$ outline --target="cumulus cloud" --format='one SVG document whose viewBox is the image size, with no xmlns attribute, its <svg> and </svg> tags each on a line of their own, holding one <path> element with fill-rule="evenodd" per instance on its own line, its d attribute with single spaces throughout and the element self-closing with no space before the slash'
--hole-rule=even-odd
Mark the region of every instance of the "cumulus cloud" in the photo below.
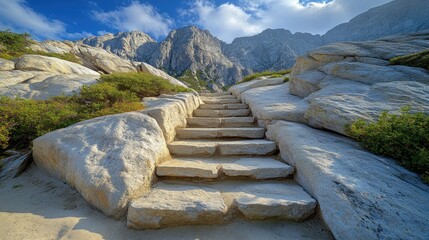
<svg viewBox="0 0 429 240">
<path fill-rule="evenodd" d="M 27 32 L 33 35 L 34 37 L 43 39 L 48 38 L 57 38 L 61 34 L 66 32 L 64 23 L 58 20 L 53 19 L 49 19 L 42 15 L 36 12 L 27 5 L 26 1 L 22 0 L 0 0 L 0 28 L 4 30 L 7 29 L 18 32 Z"/>
<path fill-rule="evenodd" d="M 137 1 L 133 1 L 129 6 L 121 7 L 115 10 L 111 11 L 93 11 L 93 18 L 115 29 L 121 31 L 134 31 L 138 30 L 153 35 L 156 39 L 167 35 L 171 29 L 173 24 L 173 20 L 169 17 L 165 15 L 159 13 L 151 4 L 141 3 Z"/>
<path fill-rule="evenodd" d="M 192 5 L 190 13 L 194 13 L 197 24 L 210 31 L 216 36 L 222 40 L 229 42 L 237 37 L 253 35 L 267 28 L 284 28 L 296 32 L 309 32 L 315 34 L 323 34 L 328 30 L 341 23 L 346 22 L 355 16 L 372 8 L 386 3 L 393 0 L 361 0 L 357 1 L 347 0 L 316 1 L 308 0 L 304 1 L 296 0 L 241 0 L 237 4 L 227 3 L 216 5 L 211 1 L 207 0 L 196 0 Z"/>
</svg>

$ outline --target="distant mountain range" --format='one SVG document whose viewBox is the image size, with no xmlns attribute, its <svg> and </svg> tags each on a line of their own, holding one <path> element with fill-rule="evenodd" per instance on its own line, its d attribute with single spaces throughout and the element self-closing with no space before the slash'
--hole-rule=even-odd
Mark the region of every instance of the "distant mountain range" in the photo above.
<svg viewBox="0 0 429 240">
<path fill-rule="evenodd" d="M 324 36 L 305 33 L 295 33 L 282 29 L 268 29 L 254 36 L 237 38 L 230 44 L 225 43 L 213 36 L 209 31 L 200 29 L 194 26 L 181 28 L 171 31 L 166 39 L 159 43 L 143 32 L 127 32 L 87 38 L 77 41 L 91 46 L 101 47 L 124 58 L 136 61 L 144 61 L 173 75 L 191 84 L 214 89 L 234 84 L 247 74 L 267 70 L 277 70 L 291 68 L 295 62 L 296 57 L 325 44 L 340 41 L 355 41 L 376 39 L 381 37 L 429 29 L 429 0 L 396 0 L 375 8 L 357 16 L 348 22 L 339 25 L 330 30 Z"/>
</svg>

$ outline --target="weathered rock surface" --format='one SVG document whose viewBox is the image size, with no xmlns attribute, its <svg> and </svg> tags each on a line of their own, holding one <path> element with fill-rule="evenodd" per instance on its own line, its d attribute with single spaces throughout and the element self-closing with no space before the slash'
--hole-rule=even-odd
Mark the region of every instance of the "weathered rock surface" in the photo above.
<svg viewBox="0 0 429 240">
<path fill-rule="evenodd" d="M 253 88 L 257 88 L 265 86 L 278 85 L 284 83 L 284 82 L 283 78 L 274 78 L 272 79 L 254 80 L 242 83 L 231 87 L 228 91 L 240 99 L 241 93 Z"/>
<path fill-rule="evenodd" d="M 259 183 L 241 187 L 240 192 L 235 195 L 235 200 L 238 209 L 247 219 L 259 219 L 274 218 L 297 221 L 301 221 L 313 215 L 317 204 L 315 200 L 310 196 L 298 185 L 292 182 L 270 183 L 268 182 L 264 183 Z"/>
<path fill-rule="evenodd" d="M 284 178 L 293 173 L 294 169 L 286 164 L 274 159 L 266 157 L 231 157 L 227 158 L 223 157 L 217 157 L 215 158 L 176 158 L 165 162 L 158 166 L 156 172 L 158 176 L 181 177 L 215 178 L 219 177 L 222 174 L 231 177 L 246 177 L 256 179 L 261 179 Z"/>
<path fill-rule="evenodd" d="M 166 79 L 171 83 L 175 85 L 178 85 L 183 87 L 187 87 L 185 84 L 173 77 L 169 75 L 163 71 L 154 67 L 149 64 L 142 62 L 140 62 L 135 64 L 136 66 L 138 71 L 143 72 L 147 72 L 160 77 Z"/>
<path fill-rule="evenodd" d="M 259 128 L 255 127 L 251 128 L 228 128 L 224 127 L 222 128 L 183 128 L 178 130 L 176 137 L 183 139 L 192 139 L 215 138 L 226 138 L 230 137 L 235 138 L 263 138 L 265 135 L 265 128 Z"/>
<path fill-rule="evenodd" d="M 47 40 L 47 41 L 40 42 L 36 42 L 30 46 L 30 49 L 34 51 L 38 51 L 52 53 L 69 53 L 71 50 L 74 44 L 72 42 L 68 41 Z"/>
<path fill-rule="evenodd" d="M 194 116 L 199 117 L 242 117 L 249 116 L 251 110 L 247 109 L 227 110 L 218 110 L 202 109 L 198 109 L 194 111 Z"/>
<path fill-rule="evenodd" d="M 15 60 L 15 69 L 25 71 L 41 71 L 62 74 L 73 74 L 94 75 L 98 75 L 100 74 L 79 64 L 60 59 L 54 57 L 50 57 L 38 55 L 25 55 L 20 57 Z"/>
<path fill-rule="evenodd" d="M 15 68 L 15 63 L 12 61 L 11 61 L 4 59 L 0 58 L 0 71 L 7 71 L 14 70 Z"/>
<path fill-rule="evenodd" d="M 129 60 L 125 60 L 115 55 L 110 53 L 103 49 L 99 48 L 90 47 L 85 45 L 75 45 L 71 51 L 74 54 L 79 57 L 82 61 L 83 65 L 95 71 L 99 71 L 105 73 L 130 72 L 137 72 L 137 70 L 134 66 Z"/>
<path fill-rule="evenodd" d="M 306 112 L 305 117 L 309 125 L 320 128 L 325 128 L 346 135 L 345 126 L 358 119 L 363 119 L 369 121 L 377 120 L 382 111 L 387 111 L 394 113 L 399 113 L 401 109 L 406 106 L 411 107 L 411 112 L 429 112 L 429 84 L 408 81 L 404 82 L 398 82 L 379 83 L 369 86 L 360 86 L 365 90 L 359 93 L 357 87 L 353 93 L 348 92 L 344 92 L 332 85 L 325 90 L 331 89 L 336 94 L 331 94 L 329 91 L 325 93 L 320 93 L 316 92 L 310 102 L 310 106 Z"/>
<path fill-rule="evenodd" d="M 322 39 L 320 35 L 314 35 L 307 33 L 296 33 L 292 34 L 289 30 L 281 29 L 267 29 L 256 35 L 248 37 L 242 37 L 234 39 L 231 44 L 225 44 L 224 49 L 225 55 L 229 57 L 232 61 L 243 66 L 244 68 L 252 70 L 254 72 L 260 72 L 268 69 L 277 70 L 289 69 L 294 63 L 297 56 L 304 54 L 309 50 L 316 48 L 322 45 Z"/>
<path fill-rule="evenodd" d="M 305 111 L 305 122 L 312 126 L 319 128 L 325 128 L 346 135 L 345 126 L 360 118 L 367 120 L 377 120 L 382 111 L 390 111 L 396 114 L 402 107 L 410 106 L 412 112 L 424 112 L 429 113 L 429 73 L 426 69 L 403 66 L 386 65 L 387 60 L 393 57 L 425 50 L 429 44 L 429 32 L 381 39 L 376 41 L 337 43 L 322 47 L 310 52 L 305 56 L 299 57 L 296 64 L 291 73 L 289 93 L 302 97 L 309 103 L 309 107 Z"/>
<path fill-rule="evenodd" d="M 252 110 L 253 115 L 259 120 L 261 121 L 284 120 L 298 122 L 305 122 L 304 115 L 308 108 L 308 103 L 301 98 L 290 94 L 288 94 L 289 88 L 289 83 L 282 83 L 284 84 L 271 86 L 255 88 L 244 92 L 241 95 L 242 100 L 249 105 Z"/>
<path fill-rule="evenodd" d="M 235 64 L 223 54 L 222 49 L 223 42 L 214 37 L 208 32 L 192 26 L 177 29 L 170 32 L 166 39 L 160 43 L 158 48 L 151 57 L 149 63 L 158 68 L 167 69 L 168 73 L 174 76 L 179 75 L 183 75 L 188 69 L 193 75 L 208 81 L 213 81 L 220 86 L 225 86 L 233 84 L 243 77 L 243 68 L 239 65 Z"/>
<path fill-rule="evenodd" d="M 345 137 L 310 128 L 302 124 L 282 122 L 277 122 L 276 124 L 268 126 L 268 137 L 277 142 L 284 160 L 297 169 L 295 179 L 318 201 L 322 216 L 334 235 L 336 239 L 426 239 L 429 235 L 429 213 L 426 204 L 429 198 L 429 187 L 421 182 L 418 176 L 404 169 L 391 160 L 369 153 L 360 148 L 357 143 Z"/>
<path fill-rule="evenodd" d="M 177 128 L 182 128 L 186 126 L 186 119 L 191 116 L 193 111 L 198 108 L 201 102 L 200 98 L 194 93 L 180 93 L 182 94 L 170 95 L 161 95 L 160 98 L 144 98 L 145 110 L 142 112 L 152 117 L 157 121 L 163 132 L 165 138 L 167 142 L 171 142 L 175 138 Z"/>
<path fill-rule="evenodd" d="M 193 117 L 194 118 L 188 118 L 186 123 L 190 126 L 195 127 L 250 127 L 254 125 L 255 121 L 254 117 L 237 117 L 217 118 Z"/>
<path fill-rule="evenodd" d="M 128 211 L 128 226 L 134 228 L 140 229 L 149 228 L 159 228 L 169 226 L 204 224 L 219 224 L 223 222 L 223 217 L 228 210 L 219 191 L 214 188 L 189 186 L 171 185 L 161 183 L 156 185 L 149 195 L 132 202 Z"/>
<path fill-rule="evenodd" d="M 156 184 L 150 194 L 132 202 L 128 212 L 128 226 L 137 229 L 170 227 L 170 226 L 204 224 L 219 224 L 229 219 L 231 214 L 236 214 L 239 212 L 249 219 L 262 219 L 273 218 L 300 221 L 315 213 L 316 201 L 307 194 L 302 188 L 292 181 L 277 182 L 273 181 L 256 182 L 252 181 L 243 181 L 239 182 L 233 181 L 218 182 L 211 184 L 202 184 L 176 181 L 178 182 L 160 183 Z"/>
<path fill-rule="evenodd" d="M 189 140 L 185 141 L 175 141 L 168 144 L 168 146 L 170 153 L 175 154 L 179 156 L 210 156 L 214 155 L 218 152 L 219 154 L 224 156 L 239 155 L 268 155 L 274 153 L 277 148 L 275 143 L 270 141 L 262 140 L 249 140 L 227 141 L 223 140 L 215 141 L 193 140 Z"/>
<path fill-rule="evenodd" d="M 150 56 L 153 52 L 157 46 L 157 42 L 148 35 L 142 32 L 134 31 L 129 32 L 122 32 L 114 34 L 109 33 L 101 36 L 94 36 L 82 39 L 76 42 L 78 44 L 84 44 L 95 47 L 102 48 L 125 59 L 137 61 L 144 61 L 144 56 Z"/>
<path fill-rule="evenodd" d="M 80 90 L 82 86 L 90 85 L 96 83 L 99 77 L 95 75 L 89 75 L 64 74 L 60 75 L 39 75 L 39 79 L 44 76 L 43 80 L 37 79 L 39 80 L 32 79 L 27 82 L 8 86 L 0 88 L 0 95 L 12 97 L 17 97 L 29 99 L 36 99 L 43 100 L 48 99 L 55 96 L 66 95 L 71 95 Z"/>
<path fill-rule="evenodd" d="M 370 40 L 385 36 L 407 33 L 417 32 L 425 29 L 429 29 L 428 14 L 429 6 L 429 2 L 422 0 L 395 0 L 379 7 L 373 8 L 366 12 L 357 16 L 346 23 L 341 24 L 328 31 L 323 37 L 324 42 L 355 41 Z"/>
<path fill-rule="evenodd" d="M 148 192 L 153 177 L 156 164 L 169 156 L 162 130 L 154 119 L 144 114 L 135 112 L 100 117 L 85 121 L 63 129 L 57 130 L 40 137 L 33 141 L 33 156 L 37 166 L 45 170 L 53 176 L 65 181 L 73 187 L 77 189 L 88 202 L 107 215 L 119 218 L 124 215 L 130 200 L 138 198 Z"/>
<path fill-rule="evenodd" d="M 17 84 L 28 81 L 35 78 L 42 78 L 44 79 L 49 76 L 55 75 L 55 73 L 44 72 L 36 71 L 26 71 L 16 70 L 12 70 L 10 71 L 2 71 L 0 75 L 0 88 L 1 88 Z"/>
</svg>

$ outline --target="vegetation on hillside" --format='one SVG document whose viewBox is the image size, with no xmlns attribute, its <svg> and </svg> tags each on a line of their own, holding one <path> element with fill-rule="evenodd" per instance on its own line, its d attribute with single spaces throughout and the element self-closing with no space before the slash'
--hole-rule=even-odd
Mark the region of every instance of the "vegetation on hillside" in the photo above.
<svg viewBox="0 0 429 240">
<path fill-rule="evenodd" d="M 34 42 L 30 37 L 30 35 L 26 33 L 22 34 L 15 33 L 8 31 L 0 31 L 0 58 L 11 60 L 28 54 L 42 55 L 45 56 L 54 57 L 76 63 L 81 63 L 79 59 L 74 54 L 70 53 L 48 53 L 40 51 L 34 51 L 29 48 Z"/>
<path fill-rule="evenodd" d="M 287 74 L 291 73 L 291 69 L 287 69 L 289 70 L 283 70 L 275 72 L 269 71 L 260 72 L 249 75 L 244 78 L 243 79 L 240 83 L 249 81 L 263 77 L 274 78 L 279 78 L 286 74 Z"/>
<path fill-rule="evenodd" d="M 182 87 L 171 84 L 168 80 L 146 73 L 117 73 L 119 74 L 102 75 L 99 82 L 90 86 L 84 86 L 79 93 L 69 96 L 60 96 L 47 100 L 14 99 L 6 97 L 0 97 L 0 157 L 6 149 L 24 149 L 29 147 L 32 140 L 44 134 L 57 129 L 66 127 L 75 123 L 88 119 L 106 115 L 139 110 L 143 109 L 143 105 L 140 101 L 142 97 L 150 97 L 157 96 L 161 94 L 170 94 L 188 91 L 187 88 Z"/>
<path fill-rule="evenodd" d="M 197 91 L 203 90 L 207 88 L 208 84 L 206 81 L 202 80 L 201 73 L 199 72 L 197 72 L 197 76 L 194 76 L 194 75 L 191 70 L 189 70 L 189 69 L 185 71 L 182 76 L 181 76 L 177 79 L 185 83 L 191 88 Z"/>
<path fill-rule="evenodd" d="M 347 127 L 347 132 L 359 142 L 365 148 L 374 153 L 393 158 L 405 167 L 421 175 L 423 180 L 429 184 L 429 115 L 422 113 L 410 113 L 408 108 L 403 108 L 400 115 L 396 115 L 383 112 L 377 122 L 369 123 L 362 120 L 357 121 Z"/>
<path fill-rule="evenodd" d="M 403 65 L 407 66 L 424 68 L 429 70 L 429 50 L 427 50 L 421 52 L 409 55 L 401 56 L 390 59 L 390 63 L 393 65 Z"/>
</svg>

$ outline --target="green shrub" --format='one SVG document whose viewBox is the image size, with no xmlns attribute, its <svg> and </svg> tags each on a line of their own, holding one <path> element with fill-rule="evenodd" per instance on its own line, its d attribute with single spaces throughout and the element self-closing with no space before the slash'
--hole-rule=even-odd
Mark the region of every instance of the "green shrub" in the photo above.
<svg viewBox="0 0 429 240">
<path fill-rule="evenodd" d="M 288 76 L 283 79 L 285 81 L 283 82 L 288 82 L 290 79 Z"/>
<path fill-rule="evenodd" d="M 13 53 L 24 52 L 30 44 L 34 42 L 30 39 L 30 35 L 26 33 L 22 34 L 15 33 L 8 31 L 0 31 L 0 43 L 3 47 L 2 51 L 6 51 L 9 53 Z"/>
<path fill-rule="evenodd" d="M 8 31 L 0 31 L 0 58 L 10 60 L 29 54 L 41 55 L 45 56 L 54 57 L 76 63 L 81 64 L 81 61 L 74 54 L 70 53 L 49 53 L 41 51 L 34 51 L 29 48 L 34 41 L 30 39 L 30 35 L 26 33 L 22 34 L 15 33 Z"/>
<path fill-rule="evenodd" d="M 185 83 L 191 88 L 197 91 L 203 90 L 207 88 L 208 84 L 209 83 L 203 80 L 202 79 L 202 72 L 198 71 L 195 77 L 191 70 L 186 70 L 178 79 L 183 82 Z"/>
<path fill-rule="evenodd" d="M 281 77 L 286 74 L 289 74 L 291 71 L 291 69 L 287 69 L 289 70 L 283 70 L 275 72 L 270 71 L 266 71 L 252 74 L 245 77 L 241 82 L 245 82 L 253 80 L 259 78 L 263 77 L 276 78 Z"/>
<path fill-rule="evenodd" d="M 390 59 L 390 64 L 395 65 L 404 65 L 413 67 L 417 67 L 424 68 L 429 70 L 429 50 L 428 50 L 417 53 L 409 55 L 401 56 Z"/>
<path fill-rule="evenodd" d="M 67 126 L 78 121 L 77 113 L 73 109 L 71 105 L 55 101 L 44 101 L 21 99 L 13 99 L 2 97 L 0 100 L 0 113 L 2 117 L 0 128 L 8 127 L 8 131 L 6 137 L 8 140 L 8 144 L 3 144 L 2 148 L 8 145 L 14 148 L 24 148 L 29 145 L 32 140 L 37 137 L 53 130 Z"/>
<path fill-rule="evenodd" d="M 112 84 L 118 89 L 122 91 L 132 92 L 139 98 L 145 97 L 149 97 L 158 96 L 161 94 L 172 94 L 180 92 L 186 92 L 191 91 L 187 88 L 183 87 L 172 84 L 167 80 L 163 78 L 153 75 L 149 73 L 114 73 L 116 74 L 102 75 L 100 81 Z"/>
<path fill-rule="evenodd" d="M 429 180 L 429 115 L 422 113 L 411 114 L 408 108 L 404 108 L 399 115 L 390 114 L 386 112 L 382 113 L 378 121 L 369 124 L 361 119 L 346 127 L 346 132 L 360 142 L 363 147 L 374 153 L 390 157 L 396 160 L 402 165 L 410 170 L 422 175 L 423 180 Z"/>
<path fill-rule="evenodd" d="M 80 92 L 71 96 L 58 96 L 48 100 L 41 100 L 15 99 L 4 97 L 0 97 L 0 157 L 4 149 L 10 148 L 21 149 L 29 147 L 32 140 L 44 134 L 57 129 L 66 127 L 72 124 L 88 119 L 101 116 L 126 112 L 140 110 L 144 107 L 140 100 L 143 97 L 157 96 L 164 93 L 173 93 L 189 91 L 189 89 L 171 84 L 169 81 L 155 76 L 148 73 L 120 73 L 122 74 L 103 75 L 100 82 L 93 85 L 82 87 Z"/>
<path fill-rule="evenodd" d="M 81 60 L 75 55 L 71 53 L 50 53 L 39 51 L 32 51 L 28 50 L 26 54 L 32 54 L 45 56 L 58 58 L 61 59 L 72 62 L 80 64 L 82 64 Z"/>
</svg>

